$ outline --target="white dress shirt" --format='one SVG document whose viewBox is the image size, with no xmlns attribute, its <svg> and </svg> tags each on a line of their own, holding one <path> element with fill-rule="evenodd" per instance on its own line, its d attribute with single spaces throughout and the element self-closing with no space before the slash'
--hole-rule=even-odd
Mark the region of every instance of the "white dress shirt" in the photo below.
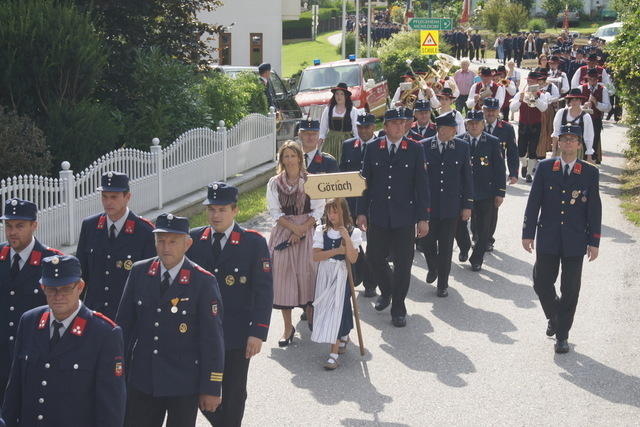
<svg viewBox="0 0 640 427">
<path fill-rule="evenodd" d="M 165 271 L 168 271 L 170 276 L 170 286 L 172 282 L 173 283 L 185 260 L 185 257 L 183 256 L 182 260 L 175 266 L 168 270 L 166 268 L 162 262 L 160 264 L 161 268 L 161 272 L 160 276 L 162 282 Z"/>
<path fill-rule="evenodd" d="M 68 328 L 79 312 L 82 305 L 81 301 L 78 301 L 78 306 L 76 310 L 69 316 L 65 320 L 60 320 L 56 319 L 52 311 L 49 317 L 50 336 L 50 340 L 53 336 L 54 329 L 52 325 L 54 320 L 63 324 L 59 329 L 60 338 L 62 337 L 67 328 Z"/>
<path fill-rule="evenodd" d="M 329 105 L 327 105 L 323 111 L 321 116 L 320 123 L 320 134 L 319 132 L 320 139 L 325 139 L 330 127 L 329 126 L 329 122 L 331 118 L 329 118 Z M 352 128 L 351 130 L 354 137 L 358 138 L 357 123 L 358 110 L 355 106 L 351 108 L 350 116 Z M 333 113 L 333 118 L 343 118 L 345 113 L 338 113 L 334 106 Z"/>
<path fill-rule="evenodd" d="M 108 215 L 106 215 L 107 219 L 107 233 L 109 236 L 110 232 L 111 225 L 115 225 L 115 233 L 116 237 L 118 236 L 124 225 L 129 215 L 130 211 L 128 207 L 127 206 L 125 213 L 121 218 L 116 221 L 115 222 L 110 219 Z"/>
<path fill-rule="evenodd" d="M 220 243 L 221 250 L 225 248 L 224 247 L 232 232 L 235 226 L 235 221 L 234 221 L 231 226 L 224 231 L 224 236 L 221 238 Z M 212 226 L 212 233 L 216 233 L 217 232 Z M 211 238 L 212 245 L 215 240 L 213 237 Z"/>
<path fill-rule="evenodd" d="M 20 271 L 26 263 L 29 258 L 32 251 L 35 245 L 35 239 L 33 236 L 31 241 L 23 250 L 18 253 L 20 257 L 19 264 Z M 10 250 L 10 260 L 11 266 L 13 263 L 13 258 L 17 252 L 12 248 Z"/>
</svg>

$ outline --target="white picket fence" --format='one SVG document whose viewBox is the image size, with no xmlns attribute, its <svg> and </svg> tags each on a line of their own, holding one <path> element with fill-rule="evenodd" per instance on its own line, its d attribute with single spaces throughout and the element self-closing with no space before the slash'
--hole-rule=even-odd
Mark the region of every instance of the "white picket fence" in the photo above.
<svg viewBox="0 0 640 427">
<path fill-rule="evenodd" d="M 197 128 L 186 132 L 164 149 L 159 144 L 159 140 L 154 138 L 149 152 L 127 148 L 118 149 L 103 156 L 81 172 L 74 174 L 68 162 L 63 162 L 58 179 L 31 175 L 17 176 L 0 181 L 0 201 L 3 207 L 6 200 L 16 197 L 32 201 L 39 206 L 37 239 L 48 245 L 56 247 L 76 244 L 82 219 L 102 211 L 99 188 L 102 174 L 109 171 L 119 171 L 129 174 L 132 197 L 129 207 L 135 212 L 141 214 L 151 210 L 161 209 L 163 205 L 205 187 L 211 181 L 224 181 L 229 177 L 274 160 L 276 153 L 276 119 L 273 107 L 268 115 L 252 114 L 245 117 L 231 129 L 226 129 L 222 120 L 216 130 L 205 128 Z M 3 224 L 0 224 L 0 241 L 4 240 Z"/>
</svg>

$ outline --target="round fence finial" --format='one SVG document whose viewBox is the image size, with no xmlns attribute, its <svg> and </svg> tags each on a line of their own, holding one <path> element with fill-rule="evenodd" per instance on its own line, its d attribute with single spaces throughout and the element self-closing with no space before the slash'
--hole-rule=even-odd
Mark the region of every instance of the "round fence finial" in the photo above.
<svg viewBox="0 0 640 427">
<path fill-rule="evenodd" d="M 65 170 L 69 170 L 70 168 L 70 162 L 66 161 L 63 161 L 61 164 L 62 169 Z"/>
<path fill-rule="evenodd" d="M 270 106 L 269 109 L 269 110 L 271 114 L 275 114 L 275 110 L 276 111 L 274 106 Z"/>
<path fill-rule="evenodd" d="M 224 120 L 220 120 L 218 124 L 218 126 L 222 128 L 223 127 L 225 127 L 225 122 Z"/>
<path fill-rule="evenodd" d="M 158 146 L 160 143 L 159 137 L 158 139 L 157 137 L 152 139 L 152 143 L 154 146 Z"/>
</svg>

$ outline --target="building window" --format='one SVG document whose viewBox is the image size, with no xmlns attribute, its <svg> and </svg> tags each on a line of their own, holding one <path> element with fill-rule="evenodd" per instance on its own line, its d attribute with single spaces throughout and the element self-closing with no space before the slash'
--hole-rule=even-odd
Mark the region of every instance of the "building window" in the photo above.
<svg viewBox="0 0 640 427">
<path fill-rule="evenodd" d="M 260 65 L 263 61 L 263 33 L 250 33 L 250 66 L 256 66 Z"/>
<path fill-rule="evenodd" d="M 232 51 L 232 46 L 231 41 L 232 37 L 231 33 L 225 33 L 220 33 L 219 40 L 219 59 L 218 61 L 219 65 L 232 65 L 232 59 L 231 55 Z"/>
</svg>

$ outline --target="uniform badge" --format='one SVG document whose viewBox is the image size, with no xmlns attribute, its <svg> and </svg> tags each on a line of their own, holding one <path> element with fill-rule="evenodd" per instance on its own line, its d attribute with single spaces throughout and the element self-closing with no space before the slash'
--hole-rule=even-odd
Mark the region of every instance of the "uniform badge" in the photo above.
<svg viewBox="0 0 640 427">
<path fill-rule="evenodd" d="M 229 243 L 233 245 L 238 245 L 240 242 L 240 233 L 236 231 L 234 231 L 230 234 Z"/>
<path fill-rule="evenodd" d="M 227 275 L 225 278 L 225 283 L 229 286 L 231 286 L 235 284 L 235 279 L 233 275 Z"/>
<path fill-rule="evenodd" d="M 71 325 L 70 332 L 75 335 L 78 336 L 82 336 L 84 332 L 84 331 L 87 321 L 85 318 L 77 317 Z"/>
<path fill-rule="evenodd" d="M 170 310 L 172 314 L 173 312 L 174 314 L 178 312 L 177 304 L 179 303 L 180 299 L 178 298 L 174 298 L 170 300 L 172 306 Z"/>
<path fill-rule="evenodd" d="M 212 315 L 213 317 L 217 317 L 218 313 L 218 304 L 217 299 L 213 299 L 211 303 L 211 309 Z"/>
<path fill-rule="evenodd" d="M 0 252 L 0 261 L 6 261 L 10 252 L 10 246 L 8 245 L 6 246 L 4 246 Z"/>
<path fill-rule="evenodd" d="M 560 171 L 560 167 L 561 165 L 560 160 L 556 160 L 553 165 L 552 171 L 556 172 L 559 171 Z"/>
<path fill-rule="evenodd" d="M 60 261 L 59 258 L 55 257 L 54 256 L 51 260 L 51 264 L 55 265 L 59 264 Z"/>
<path fill-rule="evenodd" d="M 38 266 L 41 264 L 42 254 L 40 251 L 33 250 L 29 259 L 29 264 L 33 266 Z"/>
<path fill-rule="evenodd" d="M 181 323 L 178 328 L 180 333 L 186 333 L 188 329 L 188 327 L 186 323 Z"/>
<path fill-rule="evenodd" d="M 571 205 L 575 204 L 575 199 L 571 199 L 570 202 Z"/>
<path fill-rule="evenodd" d="M 246 276 L 242 276 L 239 278 L 239 282 L 242 284 L 246 284 L 247 282 L 247 278 Z"/>
<path fill-rule="evenodd" d="M 402 140 L 400 144 L 400 148 L 403 150 L 407 150 L 408 148 L 408 141 L 406 140 Z"/>
<path fill-rule="evenodd" d="M 263 272 L 270 272 L 271 270 L 271 265 L 269 260 L 263 260 L 262 263 L 262 268 Z"/>
<path fill-rule="evenodd" d="M 129 259 L 128 259 L 124 261 L 123 265 L 124 269 L 128 271 L 132 269 L 133 265 L 133 261 Z"/>
<path fill-rule="evenodd" d="M 576 190 L 574 190 L 571 195 L 574 199 L 578 197 L 580 195 L 580 191 Z"/>
<path fill-rule="evenodd" d="M 581 198 L 582 202 L 587 202 L 587 197 L 584 196 Z"/>
<path fill-rule="evenodd" d="M 313 161 L 316 163 L 322 163 L 322 156 L 321 156 L 318 154 L 317 153 L 314 157 Z"/>
<path fill-rule="evenodd" d="M 208 240 L 211 232 L 211 227 L 206 227 L 204 231 L 200 238 L 200 240 Z"/>
<path fill-rule="evenodd" d="M 190 271 L 186 269 L 182 269 L 180 272 L 179 279 L 179 283 L 185 285 L 183 284 L 188 284 L 190 281 Z"/>
<path fill-rule="evenodd" d="M 106 217 L 107 216 L 103 215 L 99 218 L 96 229 L 97 228 L 99 230 L 105 229 L 106 223 Z"/>
<path fill-rule="evenodd" d="M 115 364 L 114 373 L 116 377 L 119 377 L 123 375 L 123 366 L 122 362 L 116 362 Z"/>
<path fill-rule="evenodd" d="M 134 220 L 128 220 L 125 222 L 124 233 L 129 234 L 133 234 L 135 230 L 135 226 L 136 224 Z"/>
<path fill-rule="evenodd" d="M 574 166 L 573 171 L 576 174 L 581 174 L 582 169 L 582 165 L 580 163 L 576 162 Z"/>
<path fill-rule="evenodd" d="M 117 262 L 116 260 L 115 266 L 117 269 L 121 269 L 123 266 L 123 262 L 119 260 Z"/>
<path fill-rule="evenodd" d="M 157 273 L 159 268 L 160 262 L 159 260 L 154 260 L 151 264 L 148 270 L 147 274 L 150 276 L 156 276 Z"/>
</svg>

